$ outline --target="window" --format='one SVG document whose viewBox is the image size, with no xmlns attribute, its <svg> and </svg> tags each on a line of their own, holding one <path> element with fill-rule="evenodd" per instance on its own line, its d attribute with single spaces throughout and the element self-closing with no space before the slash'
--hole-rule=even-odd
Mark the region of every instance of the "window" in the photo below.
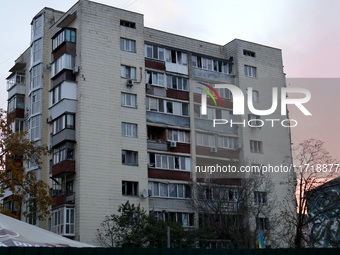
<svg viewBox="0 0 340 255">
<path fill-rule="evenodd" d="M 122 122 L 122 135 L 124 136 L 137 137 L 137 124 L 127 123 Z"/>
<path fill-rule="evenodd" d="M 75 66 L 75 58 L 77 58 L 73 55 L 68 54 L 64 54 L 61 56 L 52 63 L 51 68 L 51 77 L 55 76 L 57 74 L 64 69 L 69 69 L 73 70 L 73 69 Z"/>
<path fill-rule="evenodd" d="M 30 72 L 30 89 L 34 89 L 42 86 L 42 64 L 40 64 L 33 67 Z"/>
<path fill-rule="evenodd" d="M 136 41 L 134 40 L 132 40 L 124 38 L 120 38 L 120 49 L 123 51 L 136 52 Z"/>
<path fill-rule="evenodd" d="M 136 78 L 136 69 L 137 68 L 128 66 L 122 65 L 121 66 L 121 76 L 122 78 L 133 79 L 135 80 Z"/>
<path fill-rule="evenodd" d="M 184 103 L 156 98 L 150 97 L 146 97 L 146 110 L 149 111 L 154 111 L 183 116 L 188 116 L 189 114 L 189 108 L 188 103 Z"/>
<path fill-rule="evenodd" d="M 247 50 L 243 50 L 243 55 L 253 57 L 255 57 L 255 52 L 254 52 Z"/>
<path fill-rule="evenodd" d="M 31 118 L 30 119 L 30 134 L 31 140 L 35 140 L 40 138 L 40 128 L 41 120 L 41 116 L 36 116 Z"/>
<path fill-rule="evenodd" d="M 188 60 L 187 59 L 187 54 L 179 51 L 174 50 L 170 50 L 166 49 L 165 52 L 165 61 L 167 62 L 174 63 L 182 65 L 187 65 Z"/>
<path fill-rule="evenodd" d="M 230 149 L 236 149 L 237 147 L 237 139 L 235 137 L 219 136 L 218 137 L 218 146 L 219 148 Z"/>
<path fill-rule="evenodd" d="M 137 96 L 133 94 L 123 93 L 121 95 L 121 99 L 122 103 L 121 101 L 122 106 L 131 107 L 136 108 L 137 106 L 136 102 L 136 98 Z"/>
<path fill-rule="evenodd" d="M 149 167 L 159 168 L 162 169 L 179 170 L 190 171 L 190 157 L 179 156 L 175 155 L 169 155 L 163 154 L 149 153 Z"/>
<path fill-rule="evenodd" d="M 16 109 L 23 109 L 25 108 L 25 104 L 24 102 L 25 96 L 23 95 L 14 95 L 8 102 L 8 114 Z"/>
<path fill-rule="evenodd" d="M 196 134 L 196 144 L 199 146 L 211 147 L 215 147 L 215 136 L 211 134 L 199 133 L 198 131 Z"/>
<path fill-rule="evenodd" d="M 269 230 L 269 222 L 268 218 L 258 217 L 256 219 L 256 228 L 258 229 L 265 230 Z"/>
<path fill-rule="evenodd" d="M 15 119 L 11 124 L 11 128 L 13 132 L 19 132 L 24 131 L 24 122 L 23 120 Z"/>
<path fill-rule="evenodd" d="M 262 153 L 263 150 L 262 141 L 258 141 L 250 140 L 250 151 L 254 153 Z"/>
<path fill-rule="evenodd" d="M 122 151 L 122 164 L 127 165 L 138 165 L 138 153 L 137 151 L 123 150 Z"/>
<path fill-rule="evenodd" d="M 54 135 L 62 130 L 66 128 L 67 129 L 74 129 L 75 127 L 75 115 L 73 114 L 66 114 L 59 117 L 53 121 L 53 135 Z"/>
<path fill-rule="evenodd" d="M 53 165 L 57 164 L 65 160 L 74 160 L 74 149 L 73 144 L 71 144 L 67 143 L 67 144 L 60 146 L 57 147 L 53 149 Z"/>
<path fill-rule="evenodd" d="M 260 127 L 262 126 L 262 122 L 260 116 L 256 115 L 249 114 L 248 117 L 248 123 L 250 127 Z"/>
<path fill-rule="evenodd" d="M 167 75 L 167 87 L 171 89 L 181 90 L 182 91 L 188 91 L 188 79 L 180 77 L 173 76 L 171 75 Z"/>
<path fill-rule="evenodd" d="M 50 106 L 51 106 L 57 103 L 61 100 L 61 86 L 59 85 L 55 87 L 50 91 Z"/>
<path fill-rule="evenodd" d="M 38 16 L 40 17 L 35 18 L 32 22 L 32 27 L 31 25 L 32 33 L 32 41 L 34 37 L 43 33 L 43 20 L 44 16 L 42 15 Z"/>
<path fill-rule="evenodd" d="M 137 196 L 138 196 L 138 182 L 124 181 L 122 181 L 122 195 Z"/>
<path fill-rule="evenodd" d="M 191 189 L 190 185 L 184 184 L 165 183 L 159 182 L 149 182 L 148 184 L 148 188 L 151 193 L 150 195 L 153 197 L 162 197 L 181 198 L 191 198 Z"/>
<path fill-rule="evenodd" d="M 164 61 L 164 53 L 165 49 L 161 47 L 153 45 L 146 44 L 145 47 L 145 57 L 159 60 Z"/>
<path fill-rule="evenodd" d="M 62 235 L 69 236 L 74 236 L 75 232 L 75 208 L 73 207 L 62 207 L 52 212 L 52 232 Z"/>
<path fill-rule="evenodd" d="M 56 48 L 64 42 L 66 41 L 69 42 L 75 43 L 76 41 L 76 31 L 72 29 L 64 29 L 52 38 L 52 50 L 56 49 Z"/>
<path fill-rule="evenodd" d="M 256 67 L 245 65 L 244 68 L 245 66 L 244 70 L 245 68 L 245 76 L 255 78 L 257 77 Z"/>
<path fill-rule="evenodd" d="M 38 62 L 42 62 L 43 50 L 43 39 L 39 39 L 39 40 L 33 42 L 33 43 L 31 47 L 31 66 L 34 63 Z"/>
<path fill-rule="evenodd" d="M 163 86 L 161 87 L 165 86 L 165 82 L 164 78 L 166 76 L 162 73 L 153 72 L 149 71 L 146 71 L 146 83 L 154 85 Z"/>
<path fill-rule="evenodd" d="M 259 176 L 263 175 L 262 164 L 251 164 L 251 167 L 253 175 L 258 176 Z"/>
<path fill-rule="evenodd" d="M 190 132 L 188 131 L 180 130 L 168 129 L 167 132 L 167 140 L 174 141 L 182 143 L 190 143 Z"/>
<path fill-rule="evenodd" d="M 152 215 L 158 219 L 158 220 L 175 222 L 179 223 L 184 227 L 193 227 L 194 225 L 194 215 L 193 213 L 177 212 L 170 212 L 150 211 L 150 215 Z"/>
<path fill-rule="evenodd" d="M 265 192 L 259 192 L 255 191 L 254 194 L 254 199 L 256 204 L 266 204 L 267 202 L 267 193 Z"/>
<path fill-rule="evenodd" d="M 32 92 L 30 96 L 30 102 L 31 100 L 30 109 L 30 115 L 34 115 L 40 112 L 41 112 L 41 90 L 37 90 L 37 91 Z"/>
<path fill-rule="evenodd" d="M 132 22 L 124 20 L 120 20 L 120 25 L 123 26 L 131 28 L 135 28 L 134 29 L 136 28 L 136 23 L 134 22 Z"/>
<path fill-rule="evenodd" d="M 228 74 L 231 73 L 231 66 L 228 62 L 201 57 L 192 55 L 192 66 L 194 67 L 203 69 L 216 72 Z"/>
<path fill-rule="evenodd" d="M 259 92 L 255 90 L 252 90 L 252 98 L 253 102 L 258 103 L 259 103 Z"/>
</svg>

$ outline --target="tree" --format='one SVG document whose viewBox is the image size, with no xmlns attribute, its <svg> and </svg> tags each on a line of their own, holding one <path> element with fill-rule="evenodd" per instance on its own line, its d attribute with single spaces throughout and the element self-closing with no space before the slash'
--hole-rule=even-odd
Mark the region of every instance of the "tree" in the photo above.
<svg viewBox="0 0 340 255">
<path fill-rule="evenodd" d="M 290 198 L 285 200 L 282 206 L 282 215 L 287 226 L 293 226 L 295 234 L 292 237 L 292 245 L 296 248 L 303 247 L 309 244 L 309 240 L 307 232 L 308 230 L 308 225 L 311 224 L 321 215 L 332 208 L 324 207 L 323 210 L 318 210 L 316 214 L 311 217 L 307 214 L 307 207 L 306 205 L 309 198 L 308 194 L 312 190 L 328 181 L 329 180 L 335 177 L 337 168 L 336 164 L 337 162 L 323 146 L 324 142 L 314 139 L 309 139 L 304 141 L 293 147 L 293 159 L 296 176 L 296 180 L 289 179 L 288 182 L 296 182 L 296 207 L 292 205 Z M 328 206 L 332 206 L 331 202 Z"/>
<path fill-rule="evenodd" d="M 170 225 L 171 247 L 181 247 L 185 246 L 184 237 L 184 230 L 180 224 L 172 222 L 168 218 L 167 221 L 158 220 L 152 215 L 148 215 L 145 210 L 138 205 L 131 204 L 128 200 L 126 203 L 119 206 L 118 210 L 118 214 L 113 214 L 105 217 L 99 228 L 97 230 L 97 240 L 100 245 L 106 247 L 166 247 L 167 243 L 167 227 Z"/>
<path fill-rule="evenodd" d="M 33 170 L 29 172 L 25 170 L 24 164 L 30 164 L 35 166 L 35 169 L 39 169 L 41 165 L 41 156 L 47 154 L 47 150 L 46 146 L 39 146 L 33 141 L 27 138 L 27 132 L 15 132 L 12 127 L 13 119 L 7 118 L 6 113 L 3 109 L 0 109 L 0 197 L 4 197 L 6 191 L 12 194 L 7 197 L 5 202 L 0 209 L 1 212 L 10 216 L 17 218 L 21 216 L 12 212 L 6 205 L 12 205 L 17 208 L 20 208 L 19 214 L 22 208 L 23 215 L 34 220 L 38 219 L 43 221 L 49 214 L 50 208 L 52 204 L 52 200 L 49 194 L 49 186 L 41 180 L 37 180 L 36 174 Z"/>
<path fill-rule="evenodd" d="M 235 179 L 233 185 L 228 185 L 221 183 L 219 179 L 212 180 L 208 183 L 202 182 L 193 183 L 193 190 L 197 191 L 193 199 L 189 201 L 189 205 L 199 216 L 199 228 L 205 229 L 204 233 L 210 233 L 205 236 L 200 236 L 200 241 L 197 242 L 199 247 L 206 247 L 208 241 L 219 242 L 224 248 L 253 248 L 257 246 L 257 232 L 255 220 L 260 216 L 265 219 L 269 217 L 272 209 L 275 205 L 275 198 L 270 196 L 273 186 L 270 178 L 263 176 L 249 178 Z M 254 219 L 252 223 L 250 219 Z"/>
</svg>

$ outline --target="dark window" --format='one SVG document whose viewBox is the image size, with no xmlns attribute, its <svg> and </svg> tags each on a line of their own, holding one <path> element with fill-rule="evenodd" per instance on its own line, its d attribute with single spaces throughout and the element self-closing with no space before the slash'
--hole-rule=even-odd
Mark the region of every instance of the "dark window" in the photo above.
<svg viewBox="0 0 340 255">
<path fill-rule="evenodd" d="M 260 217 L 256 218 L 256 228 L 259 229 L 264 230 L 268 230 L 269 228 L 269 222 L 268 218 L 263 218 Z"/>
<path fill-rule="evenodd" d="M 255 57 L 255 52 L 254 52 L 247 50 L 243 50 L 243 54 L 246 56 Z"/>
<path fill-rule="evenodd" d="M 122 181 L 122 195 L 138 196 L 138 182 L 124 181 Z"/>
<path fill-rule="evenodd" d="M 122 150 L 122 164 L 129 165 L 138 165 L 138 152 L 134 151 L 124 150 Z"/>
<path fill-rule="evenodd" d="M 128 21 L 122 20 L 120 20 L 120 25 L 123 26 L 131 28 L 135 28 L 134 29 L 136 28 L 136 24 L 137 23 Z"/>
</svg>

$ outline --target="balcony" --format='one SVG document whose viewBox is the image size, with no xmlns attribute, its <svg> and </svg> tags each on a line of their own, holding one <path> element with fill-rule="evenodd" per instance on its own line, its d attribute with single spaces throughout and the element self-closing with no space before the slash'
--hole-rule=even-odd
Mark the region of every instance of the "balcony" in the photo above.
<svg viewBox="0 0 340 255">
<path fill-rule="evenodd" d="M 75 193 L 73 192 L 64 192 L 53 196 L 53 193 L 52 195 L 53 203 L 53 207 L 55 207 L 66 204 L 75 204 Z"/>
<path fill-rule="evenodd" d="M 10 98 L 16 94 L 25 94 L 25 73 L 23 72 L 13 72 L 7 79 L 7 85 L 8 97 Z"/>
<path fill-rule="evenodd" d="M 160 113 L 156 112 L 148 111 L 146 112 L 146 116 L 147 122 L 149 122 L 163 124 L 177 126 L 186 127 L 190 127 L 190 119 L 189 117 L 185 117 L 174 115 Z"/>
<path fill-rule="evenodd" d="M 73 160 L 65 160 L 61 162 L 52 166 L 52 177 L 55 177 L 61 174 L 65 174 L 69 173 L 71 174 L 75 174 L 75 161 Z"/>
<path fill-rule="evenodd" d="M 52 137 L 52 141 L 51 143 L 52 147 L 53 147 L 65 141 L 75 141 L 75 130 L 73 129 L 63 129 L 63 130 L 56 134 Z"/>
</svg>

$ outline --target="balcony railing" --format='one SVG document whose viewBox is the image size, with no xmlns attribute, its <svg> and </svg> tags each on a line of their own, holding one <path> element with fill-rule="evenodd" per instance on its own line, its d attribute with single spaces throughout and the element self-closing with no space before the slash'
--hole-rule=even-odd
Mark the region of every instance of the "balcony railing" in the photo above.
<svg viewBox="0 0 340 255">
<path fill-rule="evenodd" d="M 53 207 L 59 206 L 65 204 L 74 204 L 75 202 L 75 193 L 73 192 L 63 192 L 58 194 L 54 196 L 55 191 L 52 190 Z"/>
</svg>

